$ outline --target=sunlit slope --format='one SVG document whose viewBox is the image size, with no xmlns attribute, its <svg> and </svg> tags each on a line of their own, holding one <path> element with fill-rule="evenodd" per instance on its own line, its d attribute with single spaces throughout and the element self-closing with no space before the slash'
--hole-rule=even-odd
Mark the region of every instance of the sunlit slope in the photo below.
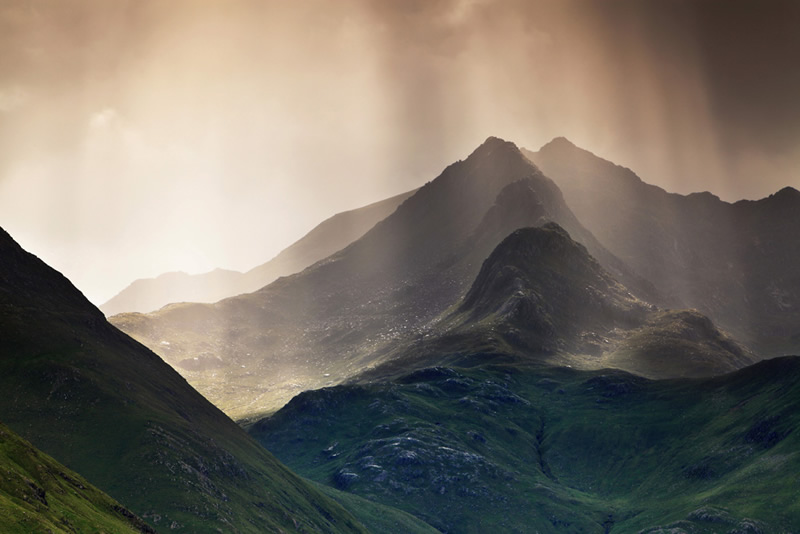
<svg viewBox="0 0 800 534">
<path fill-rule="evenodd" d="M 299 240 L 266 263 L 244 273 L 219 269 L 204 274 L 190 275 L 182 272 L 166 273 L 156 278 L 137 280 L 99 308 L 108 316 L 128 312 L 151 312 L 173 302 L 215 302 L 224 298 L 254 291 L 282 276 L 296 273 L 343 248 L 360 237 L 379 221 L 392 213 L 413 191 L 356 209 L 336 214 L 322 222 Z"/>
<path fill-rule="evenodd" d="M 301 394 L 275 415 L 253 426 L 250 432 L 288 464 L 308 478 L 408 511 L 445 532 L 562 532 L 583 533 L 692 532 L 715 533 L 748 532 L 778 533 L 800 529 L 800 506 L 796 497 L 800 459 L 797 429 L 800 425 L 800 359 L 792 357 L 763 362 L 719 378 L 652 381 L 617 371 L 581 371 L 523 365 L 492 365 L 467 369 L 437 368 L 418 371 L 389 382 L 335 387 Z"/>
<path fill-rule="evenodd" d="M 160 530 L 191 532 L 364 532 L 350 514 L 289 471 L 190 386 L 160 358 L 107 323 L 101 312 L 92 306 L 63 276 L 20 248 L 5 231 L 0 231 L 0 391 L 0 417 L 9 427 L 119 501 Z"/>
<path fill-rule="evenodd" d="M 37 449 L 0 423 L 0 531 L 9 534 L 91 532 L 139 533 L 154 532 L 149 526 L 131 512 L 93 486 L 79 475 L 68 469 Z"/>
<path fill-rule="evenodd" d="M 505 238 L 488 257 L 464 298 L 434 322 L 421 337 L 399 340 L 362 374 L 368 378 L 391 377 L 418 368 L 439 365 L 478 365 L 483 359 L 543 363 L 588 369 L 617 368 L 652 378 L 711 376 L 725 373 L 754 363 L 755 358 L 697 311 L 662 309 L 639 299 L 613 277 L 578 243 L 562 228 L 553 222 L 540 227 L 518 229 Z"/>
<path fill-rule="evenodd" d="M 228 299 L 212 305 L 172 305 L 151 314 L 124 314 L 111 318 L 114 324 L 162 355 L 209 398 L 233 417 L 244 417 L 278 408 L 300 390 L 330 385 L 359 372 L 393 341 L 421 334 L 425 325 L 462 297 L 493 247 L 516 228 L 556 221 L 633 291 L 651 295 L 650 286 L 605 249 L 570 211 L 557 187 L 511 143 L 491 137 L 465 160 L 452 164 L 438 177 L 421 188 L 392 214 L 350 246 L 297 275 L 283 278 L 255 293 Z"/>
<path fill-rule="evenodd" d="M 630 170 L 616 165 L 576 146 L 559 137 L 535 152 L 525 152 L 563 191 L 567 202 L 579 218 L 608 249 L 657 286 L 662 294 L 672 298 L 672 306 L 698 308 L 762 354 L 794 353 L 800 350 L 800 272 L 796 267 L 800 259 L 800 192 L 787 187 L 765 199 L 728 203 L 707 192 L 684 195 L 672 194 L 644 182 Z"/>
</svg>

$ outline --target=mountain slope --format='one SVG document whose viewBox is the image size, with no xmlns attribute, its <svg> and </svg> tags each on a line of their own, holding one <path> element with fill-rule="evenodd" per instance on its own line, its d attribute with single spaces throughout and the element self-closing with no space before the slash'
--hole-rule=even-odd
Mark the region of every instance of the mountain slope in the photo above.
<svg viewBox="0 0 800 534">
<path fill-rule="evenodd" d="M 672 297 L 671 306 L 698 308 L 761 353 L 778 354 L 800 350 L 800 276 L 794 267 L 800 259 L 800 243 L 796 237 L 800 229 L 800 193 L 789 187 L 763 200 L 726 203 L 709 193 L 678 195 L 645 183 L 631 171 L 602 159 L 558 137 L 536 152 L 526 152 L 530 159 L 559 184 L 569 205 L 605 246 L 644 277 L 653 282 L 662 294 Z"/>
<path fill-rule="evenodd" d="M 79 475 L 71 471 L 21 438 L 4 425 L 0 423 L 0 530 L 7 534 L 27 534 L 35 532 L 92 532 L 147 533 L 154 532 L 149 526 L 131 512 L 90 484 Z"/>
<path fill-rule="evenodd" d="M 492 360 L 536 362 L 590 369 L 618 368 L 653 378 L 707 376 L 725 373 L 754 363 L 755 359 L 717 329 L 709 319 L 695 311 L 660 309 L 635 297 L 592 258 L 585 247 L 572 240 L 567 232 L 555 223 L 547 223 L 541 227 L 517 229 L 503 240 L 489 256 L 461 302 L 435 321 L 422 338 L 402 340 L 385 356 L 382 363 L 367 370 L 362 377 L 395 376 L 415 368 L 439 365 L 473 365 Z"/>
<path fill-rule="evenodd" d="M 224 532 L 307 531 L 364 532 L 348 513 L 285 468 L 197 392 L 157 356 L 108 324 L 100 311 L 93 307 L 64 277 L 24 250 L 6 233 L 0 229 L 0 388 L 0 417 L 12 429 L 120 501 L 157 528 L 191 532 Z"/>
<path fill-rule="evenodd" d="M 418 190 L 393 213 L 348 247 L 298 274 L 281 279 L 255 293 L 227 299 L 213 305 L 191 304 L 169 306 L 152 314 L 124 314 L 111 318 L 114 324 L 159 353 L 216 404 L 236 418 L 276 409 L 302 389 L 323 387 L 358 373 L 395 340 L 419 334 L 426 324 L 462 297 L 477 273 L 483 260 L 506 235 L 518 227 L 552 220 L 564 226 L 633 291 L 648 286 L 601 245 L 570 211 L 557 187 L 510 142 L 490 137 L 465 160 L 449 165 L 441 175 Z"/>
<path fill-rule="evenodd" d="M 303 237 L 271 260 L 244 273 L 219 269 L 203 274 L 191 275 L 180 272 L 163 274 L 156 278 L 137 280 L 99 308 L 108 316 L 128 312 L 151 312 L 173 302 L 193 302 L 210 303 L 239 294 L 253 292 L 280 277 L 295 273 L 336 252 L 359 238 L 378 222 L 389 215 L 415 191 L 411 191 L 360 208 L 339 213 L 323 221 Z"/>
<path fill-rule="evenodd" d="M 270 418 L 253 425 L 250 432 L 295 470 L 317 481 L 406 510 L 445 532 L 674 533 L 795 532 L 800 525 L 800 507 L 796 498 L 796 474 L 800 468 L 798 425 L 800 410 L 800 359 L 793 357 L 763 362 L 718 378 L 652 381 L 617 371 L 581 371 L 525 365 L 491 365 L 468 369 L 436 368 L 420 370 L 388 382 L 341 386 L 303 393 Z"/>
</svg>

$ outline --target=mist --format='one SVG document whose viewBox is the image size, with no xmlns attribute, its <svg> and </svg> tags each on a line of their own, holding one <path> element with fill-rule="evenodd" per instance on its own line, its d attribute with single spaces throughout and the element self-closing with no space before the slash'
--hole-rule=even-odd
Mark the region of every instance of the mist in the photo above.
<svg viewBox="0 0 800 534">
<path fill-rule="evenodd" d="M 800 89 L 799 5 L 793 2 L 578 2 L 480 1 L 294 1 L 31 1 L 3 1 L 0 20 L 0 224 L 29 249 L 69 277 L 94 303 L 101 304 L 135 279 L 176 270 L 203 272 L 217 267 L 246 270 L 272 257 L 326 217 L 421 186 L 493 134 L 534 150 L 558 135 L 634 171 L 644 180 L 674 192 L 710 191 L 727 201 L 764 197 L 789 184 L 800 188 L 800 108 L 795 101 Z"/>
</svg>

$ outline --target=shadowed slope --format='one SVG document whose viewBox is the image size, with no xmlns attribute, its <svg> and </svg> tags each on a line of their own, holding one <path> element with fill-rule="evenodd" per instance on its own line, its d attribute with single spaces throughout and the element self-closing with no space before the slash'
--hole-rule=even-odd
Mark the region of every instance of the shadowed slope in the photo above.
<svg viewBox="0 0 800 534">
<path fill-rule="evenodd" d="M 149 526 L 131 512 L 90 484 L 79 475 L 71 471 L 18 436 L 4 425 L 0 424 L 0 504 L 0 530 L 6 534 L 28 534 L 34 532 L 49 532 L 54 533 L 85 532 L 154 533 Z"/>
<path fill-rule="evenodd" d="M 232 421 L 199 394 L 157 356 L 111 326 L 67 279 L 18 246 L 6 232 L 0 230 L 0 403 L 0 417 L 10 427 L 68 467 L 74 469 L 156 527 L 187 532 L 226 532 L 305 531 L 364 532 L 347 512 L 297 477 L 254 442 Z"/>
</svg>

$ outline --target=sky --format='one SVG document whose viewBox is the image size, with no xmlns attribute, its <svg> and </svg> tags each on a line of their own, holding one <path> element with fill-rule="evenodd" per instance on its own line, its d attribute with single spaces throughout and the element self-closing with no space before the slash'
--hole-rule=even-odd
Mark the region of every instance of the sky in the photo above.
<svg viewBox="0 0 800 534">
<path fill-rule="evenodd" d="M 66 275 L 94 302 L 100 305 L 134 280 L 170 271 L 203 272 L 217 267 L 245 270 L 265 262 L 328 216 L 413 189 L 436 177 L 449 163 L 463 159 L 490 134 L 534 150 L 558 135 L 634 171 L 644 180 L 675 192 L 711 191 L 727 201 L 762 198 L 786 186 L 800 187 L 800 1 L 423 0 L 0 0 L 0 224 L 23 246 Z"/>
</svg>

